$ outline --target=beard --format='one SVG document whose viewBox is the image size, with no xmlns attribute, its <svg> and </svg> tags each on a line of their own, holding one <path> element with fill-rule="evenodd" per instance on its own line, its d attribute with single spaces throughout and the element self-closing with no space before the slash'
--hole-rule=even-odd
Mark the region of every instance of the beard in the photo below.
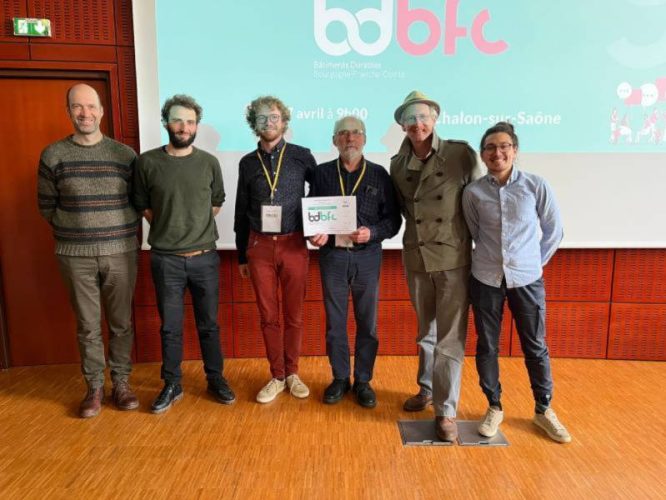
<svg viewBox="0 0 666 500">
<path fill-rule="evenodd" d="M 282 136 L 284 131 L 284 127 L 271 125 L 265 127 L 257 128 L 255 132 L 258 137 L 263 140 L 267 142 L 271 142 L 276 139 Z"/>
<path fill-rule="evenodd" d="M 167 127 L 168 137 L 169 135 L 169 141 L 172 146 L 177 149 L 184 149 L 189 147 L 194 141 L 196 137 L 196 133 L 192 133 L 187 139 L 180 139 L 171 129 Z"/>
<path fill-rule="evenodd" d="M 340 152 L 340 157 L 346 162 L 352 162 L 362 157 L 362 150 L 359 148 L 347 148 Z"/>
</svg>

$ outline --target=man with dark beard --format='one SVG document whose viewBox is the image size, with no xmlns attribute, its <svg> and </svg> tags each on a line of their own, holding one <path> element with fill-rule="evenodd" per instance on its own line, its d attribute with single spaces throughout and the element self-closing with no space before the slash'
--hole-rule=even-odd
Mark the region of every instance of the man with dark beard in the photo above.
<svg viewBox="0 0 666 500">
<path fill-rule="evenodd" d="M 181 384 L 182 338 L 185 288 L 190 290 L 209 393 L 221 404 L 232 404 L 236 398 L 223 376 L 223 360 L 219 340 L 219 328 L 217 319 L 219 290 L 219 257 L 216 251 L 217 229 L 214 219 L 226 197 L 219 162 L 214 156 L 192 146 L 202 114 L 202 109 L 193 98 L 185 95 L 175 95 L 164 103 L 161 111 L 163 124 L 169 134 L 169 144 L 143 153 L 137 163 L 133 198 L 136 209 L 141 211 L 151 226 L 148 241 L 151 246 L 151 267 L 161 322 L 162 362 L 161 377 L 166 385 L 151 406 L 152 413 L 162 413 L 183 396 Z"/>
<path fill-rule="evenodd" d="M 257 149 L 244 156 L 240 161 L 234 227 L 241 276 L 251 278 L 261 319 L 261 326 L 272 378 L 259 392 L 256 398 L 259 403 L 267 403 L 274 400 L 286 387 L 295 398 L 307 398 L 310 389 L 298 377 L 298 364 L 301 347 L 303 320 L 303 306 L 308 268 L 308 251 L 302 231 L 301 206 L 305 181 L 309 182 L 316 162 L 308 149 L 286 142 L 283 136 L 287 128 L 290 117 L 289 109 L 276 97 L 264 96 L 253 100 L 247 108 L 246 120 L 259 139 Z M 283 334 L 280 323 L 279 285 L 281 289 L 284 330 Z"/>
<path fill-rule="evenodd" d="M 352 387 L 350 380 L 350 356 L 347 330 L 348 298 L 351 291 L 356 327 L 353 391 L 357 404 L 370 409 L 376 406 L 376 395 L 370 384 L 379 343 L 376 324 L 382 251 L 381 241 L 395 235 L 400 228 L 401 218 L 389 173 L 381 166 L 366 160 L 363 155 L 363 148 L 366 142 L 366 134 L 364 122 L 353 116 L 346 116 L 337 121 L 334 126 L 333 143 L 339 151 L 339 158 L 319 165 L 315 170 L 310 192 L 310 196 L 355 196 L 357 211 L 357 229 L 349 235 L 334 235 L 318 234 L 310 238 L 311 244 L 321 247 L 319 260 L 326 313 L 326 347 L 333 374 L 333 382 L 324 390 L 323 403 L 332 404 L 339 402 Z"/>
</svg>

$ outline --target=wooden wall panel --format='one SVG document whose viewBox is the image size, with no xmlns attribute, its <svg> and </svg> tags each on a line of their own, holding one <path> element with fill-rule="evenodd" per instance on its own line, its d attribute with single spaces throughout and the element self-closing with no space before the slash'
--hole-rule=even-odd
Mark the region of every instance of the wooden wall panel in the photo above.
<svg viewBox="0 0 666 500">
<path fill-rule="evenodd" d="M 160 319 L 156 306 L 135 306 L 135 341 L 136 357 L 138 362 L 152 362 L 161 361 Z M 201 359 L 200 350 L 193 311 L 191 305 L 186 305 L 185 310 L 183 332 L 183 359 Z M 218 311 L 218 320 L 220 328 L 220 342 L 223 353 L 227 356 L 232 356 L 233 351 L 232 328 L 232 304 L 220 304 Z"/>
<path fill-rule="evenodd" d="M 304 320 L 302 350 L 302 355 L 325 355 L 326 351 L 325 336 L 326 328 L 325 309 L 322 301 L 310 301 L 304 303 Z"/>
<path fill-rule="evenodd" d="M 0 43 L 0 60 L 22 60 L 29 59 L 30 55 L 29 45 L 25 43 Z"/>
<path fill-rule="evenodd" d="M 666 303 L 666 250 L 660 249 L 620 249 L 616 251 L 612 302 L 651 303 Z"/>
<path fill-rule="evenodd" d="M 116 27 L 116 41 L 117 45 L 126 46 L 134 46 L 133 28 L 132 0 L 114 0 Z"/>
<path fill-rule="evenodd" d="M 254 303 L 256 299 L 253 290 L 251 280 L 248 278 L 242 278 L 238 269 L 237 251 L 233 251 L 229 252 L 231 256 L 231 273 L 232 295 L 232 301 L 235 303 L 239 303 L 250 302 Z"/>
<path fill-rule="evenodd" d="M 27 10 L 26 0 L 3 0 L 0 6 L 0 42 L 13 42 L 27 44 L 29 39 L 26 37 L 17 37 L 13 35 L 13 23 L 12 19 L 15 17 L 28 17 Z"/>
<path fill-rule="evenodd" d="M 123 137 L 139 137 L 138 118 L 138 108 L 136 88 L 135 61 L 133 47 L 117 47 L 118 73 L 121 104 L 121 125 Z"/>
<path fill-rule="evenodd" d="M 613 271 L 613 261 L 614 251 L 610 249 L 567 249 L 559 250 L 548 264 L 544 270 L 544 280 L 548 299 L 562 301 L 586 301 L 601 302 L 610 300 Z"/>
<path fill-rule="evenodd" d="M 507 356 L 511 355 L 512 336 L 511 332 L 512 328 L 512 315 L 505 303 L 503 313 L 500 336 L 499 349 L 499 356 Z M 465 353 L 468 356 L 474 356 L 476 353 L 477 336 L 472 307 L 470 306 L 468 321 L 467 336 L 466 340 Z"/>
<path fill-rule="evenodd" d="M 51 19 L 52 39 L 33 39 L 31 43 L 43 44 L 60 43 L 70 43 L 114 45 L 116 41 L 116 30 L 113 0 L 28 0 L 28 17 L 34 17 Z"/>
<path fill-rule="evenodd" d="M 319 255 L 318 251 L 309 251 L 309 270 L 306 285 L 306 294 L 305 301 L 320 301 L 323 299 L 323 295 L 321 282 L 321 278 L 319 266 Z"/>
<path fill-rule="evenodd" d="M 548 302 L 546 308 L 546 337 L 551 357 L 600 358 L 605 358 L 606 354 L 609 322 L 609 303 L 573 302 Z M 516 329 L 514 324 L 512 331 L 511 356 L 522 356 L 522 351 Z"/>
<path fill-rule="evenodd" d="M 265 350 L 262 336 L 260 328 L 260 322 L 259 313 L 256 304 L 247 302 L 248 303 L 235 303 L 232 307 L 232 313 L 234 356 L 239 357 L 255 357 L 260 358 L 265 357 Z"/>
<path fill-rule="evenodd" d="M 416 315 L 410 301 L 391 301 L 389 302 L 381 302 L 378 311 L 378 317 L 377 326 L 379 341 L 379 355 L 414 355 L 418 352 L 416 347 L 417 325 Z"/>
<path fill-rule="evenodd" d="M 80 45 L 51 44 L 47 45 L 43 44 L 30 44 L 30 49 L 31 59 L 35 60 L 52 61 L 78 61 L 103 62 L 116 63 L 116 51 L 114 47 L 108 46 Z"/>
<path fill-rule="evenodd" d="M 608 358 L 613 359 L 649 360 L 666 361 L 666 304 L 612 304 L 611 311 Z"/>
<path fill-rule="evenodd" d="M 409 300 L 409 293 L 404 268 L 402 262 L 402 250 L 384 250 L 382 266 L 380 277 L 380 301 L 391 300 Z"/>
</svg>

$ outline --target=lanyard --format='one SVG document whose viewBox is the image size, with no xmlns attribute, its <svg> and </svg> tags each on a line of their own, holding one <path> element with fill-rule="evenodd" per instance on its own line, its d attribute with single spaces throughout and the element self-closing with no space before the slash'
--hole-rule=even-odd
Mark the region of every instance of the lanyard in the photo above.
<svg viewBox="0 0 666 500">
<path fill-rule="evenodd" d="M 365 174 L 367 165 L 365 159 L 364 159 L 361 173 L 352 190 L 349 196 L 353 196 L 357 190 Z M 347 196 L 345 187 L 343 179 L 341 173 L 339 158 L 337 161 L 337 167 L 342 195 Z"/>
<path fill-rule="evenodd" d="M 270 175 L 268 170 L 263 161 L 261 154 L 259 150 L 257 150 L 257 155 L 259 159 L 265 175 L 268 184 L 271 191 L 270 196 L 271 204 L 273 203 L 275 190 L 276 190 L 279 176 L 281 169 L 283 158 L 286 148 L 286 143 L 285 143 L 280 153 L 277 166 L 275 177 L 271 183 Z"/>
</svg>

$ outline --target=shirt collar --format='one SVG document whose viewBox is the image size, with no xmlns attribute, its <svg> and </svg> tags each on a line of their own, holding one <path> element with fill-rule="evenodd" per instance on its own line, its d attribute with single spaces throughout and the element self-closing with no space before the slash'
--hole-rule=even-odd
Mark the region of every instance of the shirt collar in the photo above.
<svg viewBox="0 0 666 500">
<path fill-rule="evenodd" d="M 271 155 L 274 153 L 279 153 L 286 143 L 286 142 L 283 136 L 281 139 L 271 152 L 267 153 L 261 146 L 260 142 L 257 143 L 257 148 L 262 154 L 267 155 Z"/>
<path fill-rule="evenodd" d="M 514 164 L 509 178 L 506 184 L 507 186 L 519 179 L 519 170 L 515 164 Z M 499 185 L 496 179 L 491 173 L 486 173 L 486 180 L 490 183 L 494 185 Z"/>
</svg>

